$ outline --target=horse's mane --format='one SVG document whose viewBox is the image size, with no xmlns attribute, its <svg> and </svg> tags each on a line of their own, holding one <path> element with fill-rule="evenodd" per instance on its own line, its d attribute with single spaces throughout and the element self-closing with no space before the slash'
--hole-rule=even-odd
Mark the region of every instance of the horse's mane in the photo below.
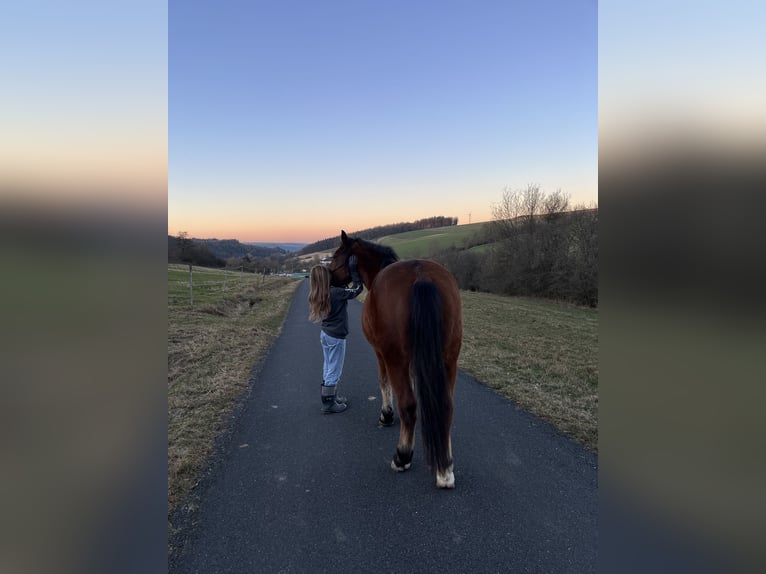
<svg viewBox="0 0 766 574">
<path fill-rule="evenodd" d="M 374 252 L 380 257 L 381 263 L 381 269 L 382 269 L 391 264 L 399 261 L 399 257 L 391 247 L 386 246 L 371 242 L 363 239 L 357 238 L 356 241 L 367 249 Z"/>
</svg>

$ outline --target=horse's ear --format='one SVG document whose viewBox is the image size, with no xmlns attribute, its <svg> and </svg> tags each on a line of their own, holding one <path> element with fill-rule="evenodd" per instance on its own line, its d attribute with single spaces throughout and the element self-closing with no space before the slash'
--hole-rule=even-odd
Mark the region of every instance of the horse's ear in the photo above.
<svg viewBox="0 0 766 574">
<path fill-rule="evenodd" d="M 341 240 L 343 245 L 348 245 L 349 241 L 349 239 L 345 231 L 343 229 L 341 232 Z"/>
</svg>

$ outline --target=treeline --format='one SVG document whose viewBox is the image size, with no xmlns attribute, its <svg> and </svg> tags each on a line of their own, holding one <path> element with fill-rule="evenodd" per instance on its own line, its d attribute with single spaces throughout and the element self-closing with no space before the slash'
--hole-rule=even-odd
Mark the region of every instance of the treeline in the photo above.
<svg viewBox="0 0 766 574">
<path fill-rule="evenodd" d="M 352 237 L 357 237 L 368 240 L 373 240 L 382 237 L 411 231 L 458 225 L 458 218 L 442 216 L 435 216 L 427 218 L 421 219 L 414 222 L 403 222 L 370 228 L 364 230 L 349 232 Z M 325 251 L 334 250 L 340 245 L 340 231 L 338 235 L 318 241 L 314 243 L 307 245 L 298 252 L 298 254 L 307 254 L 319 251 Z"/>
<path fill-rule="evenodd" d="M 531 296 L 570 301 L 575 303 L 594 307 L 598 305 L 598 206 L 570 208 L 568 197 L 559 191 L 547 194 L 534 185 L 524 190 L 516 191 L 505 190 L 502 201 L 492 208 L 494 219 L 486 229 L 492 241 L 491 246 L 483 250 L 450 250 L 436 256 L 455 276 L 461 289 L 484 291 L 509 295 Z"/>
<path fill-rule="evenodd" d="M 239 258 L 247 256 L 254 257 L 269 257 L 273 255 L 286 254 L 285 250 L 279 247 L 269 247 L 244 244 L 234 239 L 227 239 L 223 240 L 215 239 L 199 239 L 194 241 L 204 244 L 216 256 L 223 259 L 235 258 Z"/>
<path fill-rule="evenodd" d="M 286 255 L 286 251 L 278 247 L 264 247 L 243 244 L 236 240 L 200 239 L 189 238 L 185 232 L 181 232 L 178 236 L 168 236 L 168 263 L 183 263 L 207 267 L 237 269 L 243 271 L 275 273 L 282 268 Z"/>
<path fill-rule="evenodd" d="M 212 253 L 208 246 L 201 242 L 188 238 L 185 233 L 181 233 L 177 237 L 168 235 L 168 263 L 183 263 L 208 267 L 221 268 L 226 265 L 226 261 Z"/>
</svg>

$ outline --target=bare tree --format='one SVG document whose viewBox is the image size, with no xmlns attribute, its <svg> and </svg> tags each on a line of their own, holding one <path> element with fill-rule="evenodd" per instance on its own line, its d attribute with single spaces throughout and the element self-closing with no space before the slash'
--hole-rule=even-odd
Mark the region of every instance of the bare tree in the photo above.
<svg viewBox="0 0 766 574">
<path fill-rule="evenodd" d="M 569 195 L 560 190 L 550 193 L 543 192 L 538 185 L 532 184 L 523 189 L 504 188 L 501 200 L 490 206 L 493 218 L 480 242 L 490 244 L 489 248 L 479 253 L 462 250 L 445 251 L 438 256 L 453 273 L 462 289 L 474 289 L 512 295 L 532 296 L 571 301 L 581 304 L 598 306 L 598 205 L 571 207 Z"/>
<path fill-rule="evenodd" d="M 545 199 L 544 193 L 540 190 L 539 185 L 533 184 L 529 184 L 525 190 L 521 191 L 522 222 L 531 227 L 535 225 L 537 217 L 540 215 L 540 211 Z"/>
<path fill-rule="evenodd" d="M 560 217 L 565 212 L 569 210 L 569 195 L 564 193 L 559 188 L 557 191 L 549 194 L 543 199 L 543 214 L 546 220 L 551 221 Z"/>
<path fill-rule="evenodd" d="M 508 238 L 513 236 L 516 232 L 518 224 L 518 219 L 521 214 L 521 207 L 520 192 L 517 190 L 512 190 L 506 186 L 503 191 L 501 201 L 491 205 L 491 211 L 493 218 L 491 226 L 499 238 Z"/>
<path fill-rule="evenodd" d="M 179 248 L 179 257 L 182 262 L 191 264 L 192 252 L 193 245 L 191 239 L 189 239 L 187 231 L 180 231 L 177 236 Z"/>
<path fill-rule="evenodd" d="M 553 194 L 548 195 L 540 189 L 539 184 L 528 184 L 526 188 L 513 190 L 506 186 L 503 191 L 503 196 L 499 203 L 490 205 L 493 218 L 492 226 L 499 234 L 501 238 L 509 238 L 518 234 L 520 229 L 528 229 L 534 226 L 539 216 L 548 211 L 549 203 L 551 207 L 561 204 L 565 207 L 569 200 L 560 190 Z"/>
</svg>

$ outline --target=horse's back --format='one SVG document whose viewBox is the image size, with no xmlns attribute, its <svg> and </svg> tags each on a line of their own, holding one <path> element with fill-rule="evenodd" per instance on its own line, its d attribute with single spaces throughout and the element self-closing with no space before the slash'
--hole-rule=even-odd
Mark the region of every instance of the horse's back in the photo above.
<svg viewBox="0 0 766 574">
<path fill-rule="evenodd" d="M 425 259 L 401 260 L 384 268 L 378 275 L 372 289 L 393 289 L 405 288 L 408 293 L 413 283 L 417 281 L 433 281 L 443 293 L 453 292 L 458 295 L 457 283 L 451 273 L 442 265 L 436 261 Z"/>
<path fill-rule="evenodd" d="M 396 350 L 405 353 L 407 346 L 407 329 L 410 313 L 410 297 L 415 282 L 432 282 L 439 294 L 442 308 L 442 321 L 446 338 L 445 342 L 454 346 L 456 340 L 458 352 L 462 335 L 462 324 L 461 303 L 457 284 L 451 273 L 443 265 L 431 260 L 415 259 L 399 261 L 384 268 L 375 279 L 364 305 L 363 324 L 365 335 L 373 346 L 384 345 L 388 347 L 388 351 Z"/>
</svg>

